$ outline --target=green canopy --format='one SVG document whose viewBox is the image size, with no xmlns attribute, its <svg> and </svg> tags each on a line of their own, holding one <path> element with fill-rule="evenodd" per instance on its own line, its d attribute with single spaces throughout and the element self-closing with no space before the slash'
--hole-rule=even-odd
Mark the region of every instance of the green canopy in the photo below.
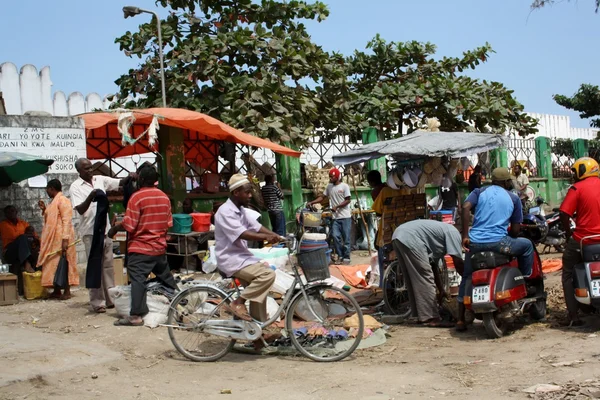
<svg viewBox="0 0 600 400">
<path fill-rule="evenodd" d="M 47 173 L 49 166 L 53 164 L 55 160 L 44 159 L 28 154 L 13 152 L 0 152 L 0 187 L 7 187 L 14 183 L 22 181 L 26 179 Z"/>
</svg>

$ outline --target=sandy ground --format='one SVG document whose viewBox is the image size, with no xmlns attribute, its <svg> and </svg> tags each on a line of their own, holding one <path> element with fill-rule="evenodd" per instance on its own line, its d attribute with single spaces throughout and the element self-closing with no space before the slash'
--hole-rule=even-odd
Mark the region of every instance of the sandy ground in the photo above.
<svg viewBox="0 0 600 400">
<path fill-rule="evenodd" d="M 482 324 L 476 323 L 466 334 L 459 334 L 450 329 L 423 328 L 412 325 L 397 325 L 390 328 L 388 341 L 382 347 L 360 350 L 346 360 L 335 364 L 319 364 L 300 357 L 257 356 L 233 353 L 215 363 L 194 363 L 186 360 L 175 351 L 169 340 L 166 328 L 114 327 L 115 313 L 93 314 L 88 310 L 86 290 L 77 290 L 73 299 L 66 302 L 46 301 L 22 302 L 17 305 L 0 308 L 0 399 L 67 399 L 100 398 L 145 399 L 212 398 L 251 399 L 267 398 L 288 399 L 330 399 L 339 398 L 382 399 L 417 398 L 433 399 L 456 398 L 490 399 L 525 398 L 600 398 L 600 337 L 596 332 L 600 327 L 600 316 L 586 317 L 589 325 L 580 329 L 559 328 L 555 318 L 563 315 L 559 275 L 547 275 L 547 288 L 551 295 L 549 320 L 539 323 L 524 320 L 510 335 L 498 340 L 487 340 Z M 555 393 L 528 395 L 523 389 L 542 383 L 559 385 L 563 390 Z M 220 394 L 224 389 L 232 394 Z"/>
</svg>

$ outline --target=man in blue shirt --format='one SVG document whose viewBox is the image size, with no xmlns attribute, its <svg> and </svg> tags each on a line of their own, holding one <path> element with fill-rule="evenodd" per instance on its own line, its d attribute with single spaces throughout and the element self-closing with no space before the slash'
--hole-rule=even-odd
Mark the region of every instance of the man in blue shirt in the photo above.
<svg viewBox="0 0 600 400">
<path fill-rule="evenodd" d="M 530 275 L 533 262 L 534 251 L 532 242 L 525 238 L 518 238 L 523 219 L 521 202 L 519 197 L 509 191 L 512 186 L 511 174 L 507 168 L 495 168 L 492 173 L 492 185 L 484 188 L 477 188 L 470 194 L 463 205 L 463 247 L 467 253 L 464 265 L 464 272 L 459 290 L 459 319 L 456 329 L 463 332 L 466 328 L 464 317 L 465 310 L 463 300 L 466 281 L 471 277 L 472 273 L 470 254 L 485 251 L 491 251 L 517 257 L 520 270 L 524 277 Z M 470 211 L 474 211 L 473 225 L 469 231 Z M 510 224 L 510 233 L 507 231 Z"/>
</svg>

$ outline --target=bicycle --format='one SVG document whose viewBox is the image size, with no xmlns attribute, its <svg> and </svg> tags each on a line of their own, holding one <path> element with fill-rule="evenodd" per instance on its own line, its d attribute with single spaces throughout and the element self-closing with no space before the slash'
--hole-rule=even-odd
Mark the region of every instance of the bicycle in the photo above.
<svg viewBox="0 0 600 400">
<path fill-rule="evenodd" d="M 181 354 L 193 361 L 217 361 L 232 350 L 236 340 L 254 341 L 260 339 L 266 344 L 262 335 L 262 330 L 276 322 L 279 316 L 285 312 L 285 333 L 295 348 L 303 355 L 315 361 L 330 362 L 342 360 L 352 354 L 360 343 L 364 330 L 364 322 L 362 312 L 356 300 L 346 292 L 323 282 L 323 271 L 312 271 L 308 268 L 303 268 L 306 284 L 301 278 L 298 267 L 291 257 L 297 253 L 298 242 L 293 234 L 288 236 L 289 259 L 294 273 L 294 281 L 286 293 L 276 313 L 265 322 L 254 321 L 248 322 L 237 319 L 223 310 L 223 305 L 228 304 L 241 293 L 237 284 L 233 279 L 233 288 L 221 288 L 216 285 L 208 284 L 196 285 L 182 291 L 172 300 L 168 313 L 167 325 L 171 342 Z M 342 329 L 346 318 L 353 315 L 357 315 L 358 325 L 353 335 Z M 306 321 L 300 328 L 294 328 L 294 316 L 299 316 Z M 179 340 L 178 336 L 186 333 L 190 335 Z"/>
</svg>

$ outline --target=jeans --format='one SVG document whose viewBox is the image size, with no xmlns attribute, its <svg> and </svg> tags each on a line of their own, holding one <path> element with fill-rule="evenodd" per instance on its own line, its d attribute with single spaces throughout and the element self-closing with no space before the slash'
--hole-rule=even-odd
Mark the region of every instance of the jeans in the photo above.
<svg viewBox="0 0 600 400">
<path fill-rule="evenodd" d="M 507 236 L 498 242 L 490 243 L 471 243 L 469 249 L 469 253 L 466 254 L 464 265 L 464 271 L 459 289 L 458 301 L 462 303 L 465 292 L 466 281 L 471 277 L 473 271 L 471 265 L 470 255 L 477 252 L 490 251 L 517 257 L 519 268 L 524 277 L 529 276 L 532 271 L 534 252 L 533 244 L 530 240 L 523 238 L 514 238 Z"/>
<path fill-rule="evenodd" d="M 286 224 L 284 212 L 281 210 L 276 210 L 272 211 L 268 211 L 268 212 L 273 232 L 281 236 L 285 237 L 286 233 Z"/>
<path fill-rule="evenodd" d="M 350 242 L 351 228 L 352 218 L 344 218 L 342 219 L 334 219 L 332 228 L 332 232 L 334 248 L 339 258 L 345 260 L 350 260 Z"/>
<path fill-rule="evenodd" d="M 149 311 L 147 304 L 147 291 L 146 280 L 151 272 L 166 286 L 174 290 L 178 290 L 178 286 L 170 272 L 166 255 L 156 256 L 152 256 L 135 253 L 129 253 L 127 269 L 131 282 L 131 305 L 130 316 L 145 316 Z"/>
</svg>

